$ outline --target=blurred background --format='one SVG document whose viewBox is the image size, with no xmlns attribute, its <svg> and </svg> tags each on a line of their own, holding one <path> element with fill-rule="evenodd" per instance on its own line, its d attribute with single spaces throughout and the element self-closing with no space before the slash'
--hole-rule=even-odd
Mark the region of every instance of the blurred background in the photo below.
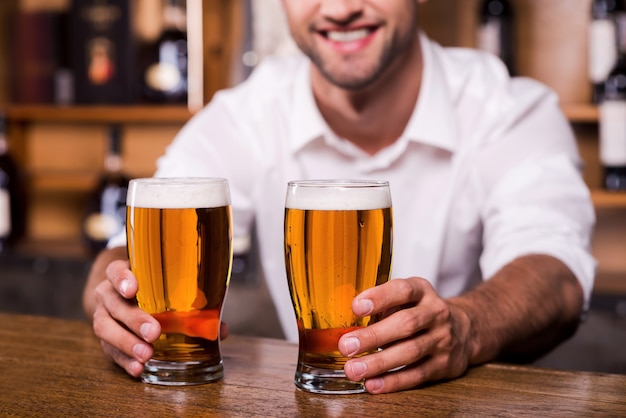
<svg viewBox="0 0 626 418">
<path fill-rule="evenodd" d="M 94 256 L 110 236 L 122 230 L 124 188 L 129 178 L 153 175 L 156 160 L 184 123 L 220 89 L 242 82 L 265 55 L 297 53 L 287 31 L 278 0 L 3 0 L 0 4 L 0 292 L 0 311 L 83 319 L 80 298 L 85 279 Z M 591 311 L 576 336 L 537 364 L 558 368 L 626 373 L 626 243 L 626 192 L 607 182 L 606 165 L 599 152 L 601 117 L 598 89 L 618 66 L 617 30 L 624 15 L 623 5 L 613 0 L 432 0 L 422 7 L 419 19 L 425 31 L 442 45 L 491 49 L 484 36 L 495 27 L 503 34 L 501 48 L 492 51 L 503 56 L 512 73 L 537 79 L 555 90 L 576 135 L 584 164 L 584 177 L 591 190 L 597 213 L 597 228 L 592 247 L 599 264 Z M 237 238 L 235 266 L 224 314 L 232 332 L 277 338 L 283 336 L 261 274 L 253 236 Z M 606 60 L 604 73 L 595 70 L 599 58 Z"/>
</svg>

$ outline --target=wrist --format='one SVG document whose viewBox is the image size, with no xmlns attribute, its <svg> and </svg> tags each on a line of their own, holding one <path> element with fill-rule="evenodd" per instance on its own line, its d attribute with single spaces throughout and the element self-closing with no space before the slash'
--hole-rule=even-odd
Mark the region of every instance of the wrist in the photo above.
<svg viewBox="0 0 626 418">
<path fill-rule="evenodd" d="M 453 321 L 453 326 L 463 345 L 467 358 L 468 365 L 474 365 L 483 363 L 490 360 L 495 357 L 488 354 L 485 349 L 482 341 L 477 319 L 471 306 L 459 298 L 453 298 L 448 300 Z"/>
</svg>

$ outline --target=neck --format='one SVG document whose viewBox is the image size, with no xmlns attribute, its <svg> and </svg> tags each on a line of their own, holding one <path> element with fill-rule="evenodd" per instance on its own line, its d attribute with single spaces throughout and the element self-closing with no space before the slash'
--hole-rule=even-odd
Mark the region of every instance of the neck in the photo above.
<svg viewBox="0 0 626 418">
<path fill-rule="evenodd" d="M 394 62 L 376 82 L 366 88 L 357 91 L 347 90 L 332 84 L 313 66 L 311 74 L 313 91 L 316 101 L 322 115 L 330 127 L 338 136 L 351 142 L 371 155 L 392 144 L 402 135 L 413 112 L 420 88 L 422 73 L 422 59 L 419 39 L 416 35 L 410 52 Z"/>
</svg>

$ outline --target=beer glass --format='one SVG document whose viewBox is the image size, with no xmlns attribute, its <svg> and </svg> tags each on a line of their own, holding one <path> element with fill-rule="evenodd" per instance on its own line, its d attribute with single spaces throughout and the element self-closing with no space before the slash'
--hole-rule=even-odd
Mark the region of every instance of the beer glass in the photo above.
<svg viewBox="0 0 626 418">
<path fill-rule="evenodd" d="M 351 382 L 345 375 L 343 368 L 347 360 L 338 350 L 338 340 L 343 334 L 371 323 L 377 318 L 371 317 L 359 318 L 354 315 L 351 308 L 354 297 L 366 289 L 389 281 L 392 256 L 392 209 L 389 184 L 383 181 L 319 180 L 315 181 L 293 181 L 288 183 L 285 207 L 284 238 L 285 260 L 288 283 L 299 332 L 299 353 L 295 382 L 298 388 L 315 393 L 344 394 L 365 392 L 364 382 Z"/>
<path fill-rule="evenodd" d="M 232 220 L 229 188 L 226 179 L 210 178 L 151 178 L 130 180 L 127 198 L 127 245 L 131 269 L 138 282 L 137 302 L 140 308 L 159 320 L 162 334 L 154 343 L 154 355 L 145 365 L 142 377 L 143 382 L 164 385 L 192 385 L 214 381 L 224 377 L 219 344 L 219 332 L 222 307 L 230 278 L 232 262 Z"/>
</svg>

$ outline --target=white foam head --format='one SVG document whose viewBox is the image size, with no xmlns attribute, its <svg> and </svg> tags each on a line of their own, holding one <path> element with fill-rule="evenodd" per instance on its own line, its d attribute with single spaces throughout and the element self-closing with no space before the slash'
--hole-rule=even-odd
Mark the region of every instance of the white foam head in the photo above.
<svg viewBox="0 0 626 418">
<path fill-rule="evenodd" d="M 388 182 L 382 181 L 350 180 L 311 180 L 289 182 L 285 206 L 291 209 L 314 210 L 368 210 L 386 208 L 391 208 L 391 197 Z"/>
<path fill-rule="evenodd" d="M 135 207 L 148 208 L 178 209 L 189 208 L 210 208 L 230 205 L 230 194 L 227 180 L 220 178 L 144 178 L 130 180 L 127 196 L 127 205 Z"/>
</svg>

